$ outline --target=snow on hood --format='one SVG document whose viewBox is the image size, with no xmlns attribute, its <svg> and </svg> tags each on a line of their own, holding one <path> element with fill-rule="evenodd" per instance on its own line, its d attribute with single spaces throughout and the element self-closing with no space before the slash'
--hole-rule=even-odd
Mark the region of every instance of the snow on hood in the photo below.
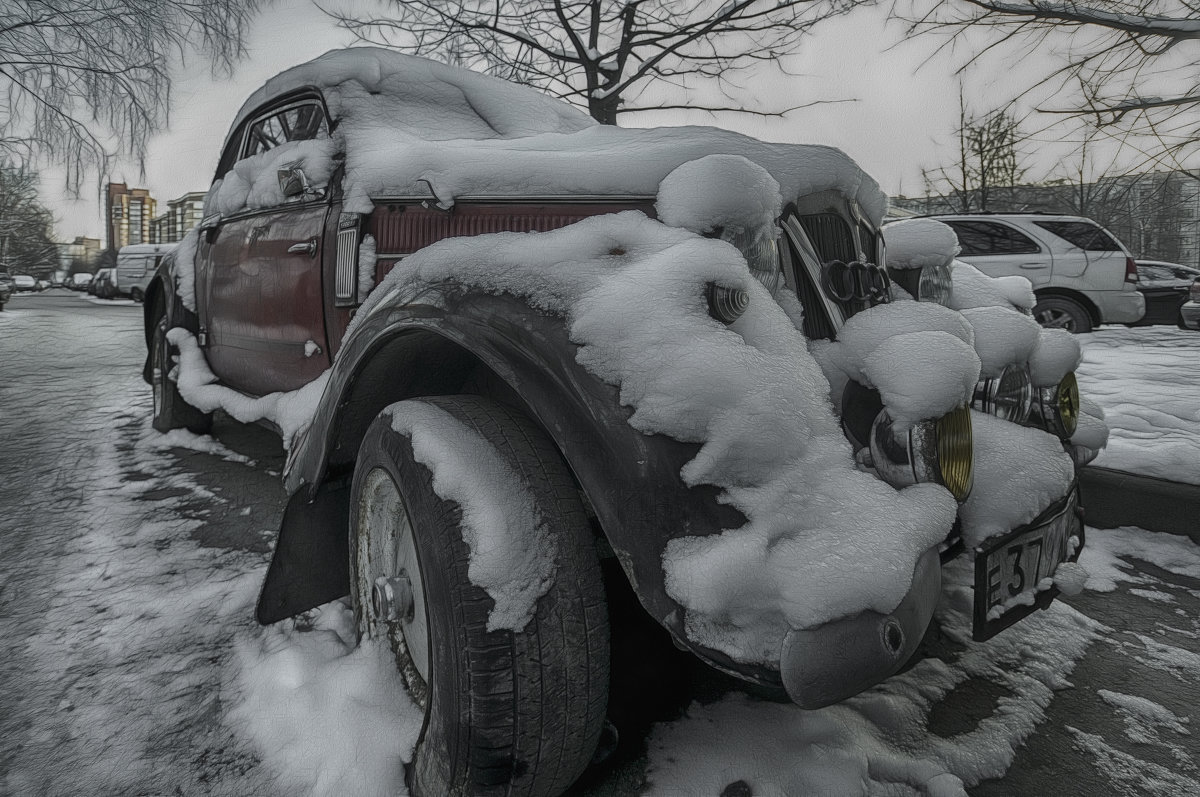
<svg viewBox="0 0 1200 797">
<path fill-rule="evenodd" d="M 841 151 L 830 147 L 767 143 L 709 126 L 638 129 L 600 125 L 574 108 L 537 91 L 474 72 L 377 48 L 354 48 L 332 52 L 278 75 L 251 96 L 238 115 L 235 126 L 269 98 L 306 87 L 320 88 L 335 124 L 332 135 L 335 148 L 345 154 L 345 209 L 354 212 L 369 212 L 375 196 L 435 197 L 446 208 L 464 196 L 655 195 L 663 178 L 683 163 L 712 154 L 741 155 L 768 170 L 788 199 L 833 188 L 857 199 L 866 214 L 878 224 L 887 205 L 878 184 Z M 214 198 L 222 208 L 263 206 L 269 199 L 254 194 L 227 196 L 223 186 Z M 314 165 L 324 154 L 321 142 L 296 142 L 297 156 L 326 174 L 332 169 Z M 269 172 L 274 181 L 271 152 L 246 159 L 247 169 Z"/>
<path fill-rule="evenodd" d="M 450 282 L 522 296 L 534 307 L 565 315 L 580 365 L 620 389 L 620 401 L 634 410 L 628 421 L 638 431 L 703 444 L 680 475 L 688 485 L 711 484 L 749 520 L 744 526 L 712 536 L 672 539 L 663 558 L 668 593 L 686 609 L 686 631 L 692 640 L 741 660 L 777 664 L 781 641 L 789 628 L 808 628 L 870 608 L 885 613 L 897 605 L 909 587 L 916 558 L 943 539 L 954 521 L 957 504 L 944 488 L 926 484 L 898 490 L 855 468 L 852 453 L 827 400 L 828 385 L 806 348 L 805 339 L 761 285 L 752 278 L 740 253 L 732 245 L 661 224 L 635 211 L 594 217 L 554 232 L 500 234 L 444 240 L 402 260 L 359 310 L 356 323 L 426 285 Z M 729 328 L 709 317 L 704 294 L 707 281 L 743 288 L 752 295 L 748 311 Z"/>
</svg>

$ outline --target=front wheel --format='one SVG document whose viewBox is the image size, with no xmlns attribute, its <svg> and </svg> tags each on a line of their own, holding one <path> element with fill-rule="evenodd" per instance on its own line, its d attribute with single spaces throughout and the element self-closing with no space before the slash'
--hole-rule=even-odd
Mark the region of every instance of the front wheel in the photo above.
<svg viewBox="0 0 1200 797">
<path fill-rule="evenodd" d="M 212 430 L 212 415 L 199 410 L 186 403 L 180 394 L 173 375 L 174 370 L 178 367 L 174 361 L 173 348 L 166 338 L 167 322 L 165 314 L 160 313 L 151 338 L 151 379 L 153 403 L 153 428 L 160 432 L 168 432 L 174 429 L 185 428 L 197 434 L 206 434 Z"/>
<path fill-rule="evenodd" d="M 142 290 L 138 288 L 134 288 L 130 294 L 130 298 L 134 301 L 141 304 L 144 300 L 144 296 Z"/>
<path fill-rule="evenodd" d="M 1070 298 L 1054 295 L 1039 297 L 1032 311 L 1034 317 L 1042 327 L 1063 329 L 1078 334 L 1091 332 L 1093 327 L 1091 316 L 1081 304 Z"/>
<path fill-rule="evenodd" d="M 423 727 L 406 777 L 417 797 L 452 795 L 552 796 L 566 791 L 591 760 L 603 727 L 608 691 L 609 643 L 607 611 L 591 531 L 572 478 L 555 447 L 538 428 L 518 412 L 479 396 L 450 396 L 400 402 L 385 409 L 370 426 L 361 445 L 353 479 L 351 511 L 351 585 L 360 636 L 388 644 L 411 697 L 424 712 Z"/>
</svg>

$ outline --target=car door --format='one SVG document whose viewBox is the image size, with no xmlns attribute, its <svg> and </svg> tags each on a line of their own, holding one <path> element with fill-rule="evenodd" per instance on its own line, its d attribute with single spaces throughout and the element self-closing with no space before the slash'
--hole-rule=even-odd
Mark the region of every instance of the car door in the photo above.
<svg viewBox="0 0 1200 797">
<path fill-rule="evenodd" d="M 1051 279 L 1054 262 L 1050 250 L 1011 224 L 992 219 L 948 219 L 944 222 L 953 228 L 959 239 L 961 251 L 958 257 L 991 277 L 1022 276 L 1030 280 L 1035 288 L 1048 284 Z"/>
<path fill-rule="evenodd" d="M 1138 288 L 1145 300 L 1145 314 L 1137 325 L 1162 324 L 1175 324 L 1179 316 L 1179 309 L 1188 299 L 1189 282 L 1180 279 L 1168 267 L 1152 264 L 1139 263 L 1137 267 L 1139 276 Z"/>
<path fill-rule="evenodd" d="M 323 301 L 323 261 L 328 248 L 325 241 L 327 221 L 335 211 L 328 186 L 309 186 L 300 195 L 284 197 L 265 207 L 242 210 L 217 219 L 204 220 L 197 255 L 198 300 L 203 344 L 209 366 L 222 383 L 253 396 L 297 389 L 320 375 L 330 364 Z M 306 141 L 329 133 L 323 106 L 314 98 L 270 109 L 251 119 L 230 145 L 240 148 L 233 167 L 241 174 L 253 174 L 258 163 L 269 164 L 271 150 L 291 140 Z M 319 112 L 321 124 L 313 122 Z"/>
</svg>

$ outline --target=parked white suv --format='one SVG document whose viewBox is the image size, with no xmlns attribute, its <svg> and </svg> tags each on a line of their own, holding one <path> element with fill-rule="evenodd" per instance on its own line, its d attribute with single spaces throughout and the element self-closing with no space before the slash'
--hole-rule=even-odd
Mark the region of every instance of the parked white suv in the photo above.
<svg viewBox="0 0 1200 797">
<path fill-rule="evenodd" d="M 1027 277 L 1033 285 L 1037 301 L 1032 313 L 1042 326 L 1063 328 L 1076 333 L 1088 332 L 1101 323 L 1132 323 L 1141 319 L 1145 311 L 1144 297 L 1137 291 L 1138 274 L 1133 256 L 1113 235 L 1090 219 L 1074 216 L 1035 214 L 966 214 L 935 217 L 953 228 L 962 247 L 958 258 L 992 277 L 1016 275 Z"/>
</svg>

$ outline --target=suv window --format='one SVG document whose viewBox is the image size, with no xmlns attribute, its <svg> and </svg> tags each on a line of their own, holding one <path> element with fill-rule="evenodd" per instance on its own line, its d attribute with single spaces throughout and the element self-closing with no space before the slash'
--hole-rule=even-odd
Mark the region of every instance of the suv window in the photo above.
<svg viewBox="0 0 1200 797">
<path fill-rule="evenodd" d="M 1012 227 L 997 222 L 976 220 L 948 220 L 944 222 L 953 228 L 957 235 L 961 246 L 961 254 L 966 256 L 977 255 L 1026 254 L 1041 252 L 1040 246 L 1030 238 Z"/>
<path fill-rule="evenodd" d="M 1082 221 L 1034 221 L 1036 225 L 1066 240 L 1073 245 L 1087 251 L 1121 251 L 1120 245 L 1102 229 L 1093 223 Z"/>
<path fill-rule="evenodd" d="M 313 102 L 291 106 L 252 123 L 248 130 L 245 147 L 242 157 L 248 157 L 266 152 L 288 141 L 311 140 L 328 134 L 325 118 L 321 104 Z"/>
</svg>

